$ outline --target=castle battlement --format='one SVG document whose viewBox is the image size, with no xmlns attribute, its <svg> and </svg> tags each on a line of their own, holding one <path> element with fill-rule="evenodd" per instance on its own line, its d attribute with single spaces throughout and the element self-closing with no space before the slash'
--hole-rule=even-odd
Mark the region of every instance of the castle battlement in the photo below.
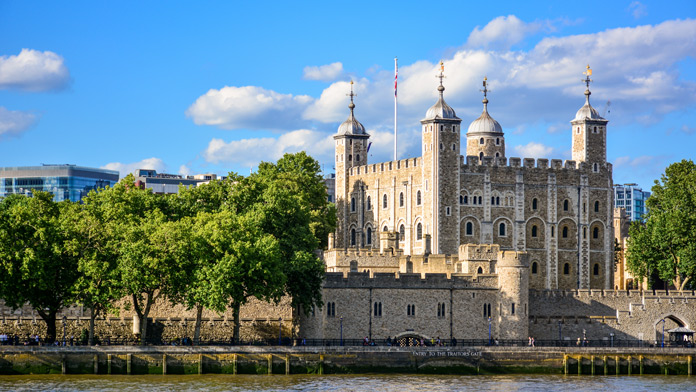
<svg viewBox="0 0 696 392">
<path fill-rule="evenodd" d="M 591 168 L 589 163 L 585 162 L 577 162 L 573 160 L 567 160 L 539 158 L 524 158 L 512 157 L 508 159 L 504 158 L 486 157 L 481 160 L 476 156 L 460 156 L 460 166 L 464 169 L 472 169 L 478 167 L 518 168 L 535 169 L 544 169 L 557 171 L 562 169 L 569 170 L 585 171 Z M 601 163 L 602 168 L 611 168 L 611 163 Z"/>
<path fill-rule="evenodd" d="M 346 273 L 336 272 L 327 272 L 325 275 L 324 288 L 328 289 L 347 288 L 390 288 L 413 289 L 422 289 L 427 288 L 448 290 L 453 288 L 460 289 L 486 289 L 497 290 L 497 283 L 498 281 L 496 276 L 475 276 L 471 274 L 452 274 L 450 275 L 438 273 L 417 274 L 407 273 L 374 273 L 371 277 L 369 273 L 355 272 Z"/>
<path fill-rule="evenodd" d="M 459 260 L 469 260 L 476 261 L 480 260 L 493 261 L 497 260 L 500 249 L 500 245 L 496 244 L 468 244 L 464 245 L 461 245 L 459 249 Z"/>
<path fill-rule="evenodd" d="M 401 169 L 420 167 L 422 164 L 422 157 L 416 157 L 414 158 L 410 158 L 393 161 L 390 161 L 378 163 L 351 167 L 349 170 L 349 175 L 357 175 L 375 173 L 382 173 L 397 170 L 403 170 Z"/>
<path fill-rule="evenodd" d="M 696 299 L 696 292 L 692 290 L 680 292 L 675 290 L 670 291 L 658 290 L 603 290 L 599 289 L 587 290 L 536 290 L 532 289 L 529 293 L 530 297 L 543 298 L 563 297 L 582 298 L 602 297 L 625 298 L 633 298 L 638 299 L 643 297 L 653 299 L 680 299 L 685 298 L 692 299 Z"/>
</svg>

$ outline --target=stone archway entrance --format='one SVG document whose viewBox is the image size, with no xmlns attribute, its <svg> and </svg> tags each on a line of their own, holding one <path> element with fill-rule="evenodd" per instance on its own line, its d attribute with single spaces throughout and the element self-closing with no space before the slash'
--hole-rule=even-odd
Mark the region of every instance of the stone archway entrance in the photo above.
<svg viewBox="0 0 696 392">
<path fill-rule="evenodd" d="M 394 339 L 394 345 L 398 347 L 415 347 L 425 345 L 429 342 L 430 338 L 422 334 L 415 332 L 410 331 L 404 333 L 398 334 Z"/>
<path fill-rule="evenodd" d="M 670 340 L 669 331 L 678 328 L 683 328 L 687 327 L 686 323 L 679 317 L 675 315 L 671 314 L 656 321 L 654 325 L 655 329 L 655 342 L 654 342 L 656 346 L 661 346 L 663 341 L 666 346 Z"/>
</svg>

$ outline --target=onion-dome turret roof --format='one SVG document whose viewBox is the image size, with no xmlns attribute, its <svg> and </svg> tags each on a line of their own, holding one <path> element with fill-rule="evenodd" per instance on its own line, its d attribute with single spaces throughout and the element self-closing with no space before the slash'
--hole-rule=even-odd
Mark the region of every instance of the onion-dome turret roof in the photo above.
<svg viewBox="0 0 696 392">
<path fill-rule="evenodd" d="M 440 63 L 441 71 L 439 76 L 440 80 L 440 85 L 438 86 L 439 96 L 438 101 L 431 107 L 427 110 L 424 120 L 445 119 L 450 119 L 459 120 L 453 108 L 448 105 L 444 100 L 443 93 L 445 89 L 442 83 L 444 69 L 444 65 L 442 61 Z"/>
<path fill-rule="evenodd" d="M 503 131 L 501 125 L 494 119 L 490 115 L 487 110 L 488 101 L 487 96 L 488 89 L 487 88 L 487 78 L 484 78 L 483 85 L 484 89 L 480 91 L 484 92 L 484 99 L 482 100 L 483 106 L 483 111 L 479 118 L 478 118 L 471 123 L 468 129 L 468 133 L 485 134 L 495 134 L 502 135 Z"/>
<path fill-rule="evenodd" d="M 354 111 L 355 105 L 353 101 L 353 97 L 357 95 L 353 93 L 352 86 L 353 82 L 351 80 L 351 93 L 349 94 L 351 101 L 349 105 L 350 113 L 349 117 L 339 126 L 338 131 L 338 135 L 345 135 L 349 136 L 354 135 L 367 135 L 364 126 L 356 119 L 354 115 Z"/>
</svg>

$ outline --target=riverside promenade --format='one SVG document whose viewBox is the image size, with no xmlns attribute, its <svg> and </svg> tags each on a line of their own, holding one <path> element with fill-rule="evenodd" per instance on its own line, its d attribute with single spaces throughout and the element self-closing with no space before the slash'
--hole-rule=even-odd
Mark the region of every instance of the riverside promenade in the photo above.
<svg viewBox="0 0 696 392">
<path fill-rule="evenodd" d="M 282 374 L 379 373 L 462 374 L 503 374 L 508 373 L 594 375 L 639 375 L 643 374 L 688 375 L 693 374 L 693 358 L 696 354 L 695 348 L 525 347 L 503 347 L 479 346 L 465 347 L 299 346 L 294 347 L 280 346 L 88 346 L 1 346 L 0 351 L 0 374 L 257 374 L 261 375 Z"/>
</svg>

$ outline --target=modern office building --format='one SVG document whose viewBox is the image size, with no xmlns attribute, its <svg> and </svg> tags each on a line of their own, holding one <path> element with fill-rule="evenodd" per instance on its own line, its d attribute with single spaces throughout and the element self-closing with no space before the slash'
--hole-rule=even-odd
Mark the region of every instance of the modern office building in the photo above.
<svg viewBox="0 0 696 392">
<path fill-rule="evenodd" d="M 331 173 L 324 176 L 323 181 L 326 187 L 328 196 L 328 201 L 332 203 L 335 203 L 335 183 L 336 179 L 334 173 Z"/>
<path fill-rule="evenodd" d="M 216 174 L 204 174 L 185 176 L 173 174 L 159 173 L 155 170 L 149 169 L 139 169 L 134 172 L 136 185 L 142 188 L 148 189 L 152 189 L 154 193 L 161 194 L 169 194 L 178 193 L 179 184 L 187 187 L 194 186 L 214 180 L 218 178 Z"/>
<path fill-rule="evenodd" d="M 68 164 L 45 164 L 41 166 L 9 167 L 0 168 L 0 198 L 13 194 L 24 194 L 30 197 L 34 191 L 39 190 L 53 193 L 56 201 L 70 200 L 79 201 L 92 190 L 114 185 L 120 179 L 117 171 L 85 167 Z"/>
<path fill-rule="evenodd" d="M 646 201 L 651 194 L 650 192 L 643 191 L 636 183 L 629 183 L 625 184 L 614 184 L 614 208 L 624 208 L 631 221 L 642 220 L 644 215 L 647 213 Z"/>
</svg>

